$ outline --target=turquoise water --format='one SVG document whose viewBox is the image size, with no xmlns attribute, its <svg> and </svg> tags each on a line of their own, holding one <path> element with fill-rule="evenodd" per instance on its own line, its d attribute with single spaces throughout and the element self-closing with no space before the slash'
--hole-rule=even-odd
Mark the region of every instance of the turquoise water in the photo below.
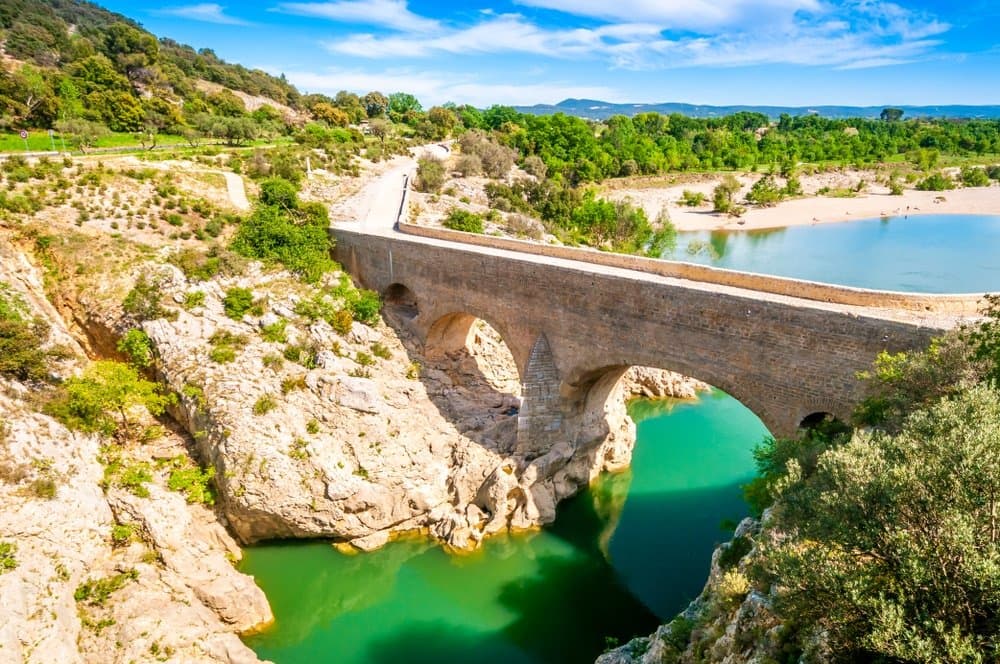
<svg viewBox="0 0 1000 664">
<path fill-rule="evenodd" d="M 732 269 L 868 288 L 916 292 L 979 292 L 1000 290 L 1000 216 L 964 215 L 920 215 L 751 231 L 721 231 L 678 234 L 677 250 L 666 257 Z M 688 248 L 701 250 L 690 254 Z"/>
<path fill-rule="evenodd" d="M 241 569 L 255 576 L 271 602 L 277 621 L 269 631 L 246 640 L 257 653 L 280 664 L 312 662 L 360 663 L 474 661 L 486 664 L 589 662 L 605 648 L 607 636 L 623 641 L 652 631 L 661 620 L 672 616 L 701 591 L 713 547 L 728 536 L 719 523 L 746 515 L 738 486 L 753 475 L 751 449 L 767 433 L 758 419 L 738 402 L 717 391 L 695 402 L 635 402 L 630 409 L 639 426 L 632 471 L 607 477 L 561 507 L 555 524 L 537 533 L 491 539 L 476 554 L 455 557 L 424 541 L 398 541 L 370 554 L 342 555 L 325 543 L 281 543 L 248 548 Z"/>
</svg>

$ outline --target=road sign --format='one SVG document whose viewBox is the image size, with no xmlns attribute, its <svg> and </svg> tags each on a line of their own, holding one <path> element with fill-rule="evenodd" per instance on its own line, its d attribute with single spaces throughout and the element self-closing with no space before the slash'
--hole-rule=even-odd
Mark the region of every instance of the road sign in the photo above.
<svg viewBox="0 0 1000 664">
<path fill-rule="evenodd" d="M 20 138 L 25 139 L 29 138 L 28 137 L 28 132 L 25 130 L 21 130 L 19 136 L 20 134 Z"/>
</svg>

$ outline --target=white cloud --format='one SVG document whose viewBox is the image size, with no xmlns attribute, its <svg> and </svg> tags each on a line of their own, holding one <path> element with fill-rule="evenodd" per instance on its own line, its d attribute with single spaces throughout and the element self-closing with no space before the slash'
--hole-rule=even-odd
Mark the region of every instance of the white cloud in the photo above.
<svg viewBox="0 0 1000 664">
<path fill-rule="evenodd" d="M 379 90 L 387 94 L 397 91 L 405 91 L 415 95 L 427 107 L 449 101 L 461 104 L 466 103 L 481 107 L 497 104 L 510 105 L 529 105 L 539 103 L 555 103 L 567 98 L 593 98 L 614 101 L 624 99 L 620 91 L 604 86 L 576 85 L 559 81 L 550 81 L 534 84 L 493 83 L 481 80 L 473 76 L 442 72 L 428 72 L 405 69 L 392 69 L 376 72 L 332 68 L 323 72 L 286 72 L 287 79 L 303 90 L 333 94 L 343 89 L 362 94 L 372 90 Z"/>
<path fill-rule="evenodd" d="M 565 13 L 610 21 L 641 22 L 655 23 L 672 30 L 702 30 L 720 28 L 753 21 L 762 23 L 779 15 L 791 16 L 798 11 L 819 11 L 822 6 L 819 0 L 616 0 L 612 3 L 605 0 L 514 0 L 520 5 L 556 10 Z"/>
<path fill-rule="evenodd" d="M 233 25 L 250 25 L 247 21 L 225 14 L 225 8 L 218 4 L 212 3 L 198 4 L 157 10 L 153 13 L 164 15 L 174 16 L 191 20 L 220 24 Z"/>
<path fill-rule="evenodd" d="M 410 11 L 405 0 L 340 0 L 332 2 L 292 3 L 280 3 L 276 10 L 292 14 L 322 18 L 342 22 L 378 26 L 400 31 L 418 33 L 433 32 L 442 28 L 438 21 L 420 16 Z"/>
<path fill-rule="evenodd" d="M 421 58 L 444 54 L 520 53 L 555 58 L 585 60 L 605 60 L 617 68 L 633 69 L 774 64 L 860 68 L 895 65 L 927 57 L 942 41 L 930 38 L 948 30 L 950 26 L 925 13 L 912 11 L 885 0 L 683 0 L 622 0 L 612 3 L 601 0 L 518 0 L 522 5 L 552 9 L 607 22 L 586 27 L 544 28 L 520 14 L 481 12 L 472 24 L 456 25 L 419 16 L 409 11 L 405 0 L 342 0 L 337 2 L 281 4 L 285 11 L 309 12 L 341 20 L 356 20 L 394 30 L 390 33 L 357 33 L 322 43 L 326 49 L 336 54 L 368 59 Z"/>
</svg>

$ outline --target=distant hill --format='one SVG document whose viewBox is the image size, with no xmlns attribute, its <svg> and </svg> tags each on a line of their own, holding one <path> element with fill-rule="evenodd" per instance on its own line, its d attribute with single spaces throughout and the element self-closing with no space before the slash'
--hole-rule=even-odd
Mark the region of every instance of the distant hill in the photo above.
<svg viewBox="0 0 1000 664">
<path fill-rule="evenodd" d="M 617 104 L 597 100 L 579 99 L 567 99 L 555 105 L 541 105 L 515 107 L 521 112 L 539 115 L 548 115 L 559 113 L 590 119 L 600 120 L 616 115 L 634 116 L 641 113 L 654 112 L 668 115 L 675 113 L 696 118 L 720 117 L 739 112 L 755 112 L 777 119 L 781 114 L 798 115 L 816 114 L 829 118 L 878 118 L 884 106 L 859 107 L 853 106 L 821 106 L 793 107 L 742 105 L 719 106 L 678 103 L 634 104 Z M 904 111 L 904 118 L 926 117 L 967 118 L 1000 118 L 1000 105 L 983 106 L 941 105 L 937 106 L 893 106 Z"/>
<path fill-rule="evenodd" d="M 152 120 L 164 127 L 180 125 L 197 113 L 233 118 L 251 110 L 245 99 L 262 98 L 285 109 L 301 110 L 303 99 L 298 90 L 283 78 L 223 61 L 210 49 L 194 49 L 167 38 L 159 39 L 130 18 L 82 0 L 1 0 L 0 5 L 0 126 L 49 128 L 59 119 L 79 118 L 100 122 L 115 131 L 139 131 Z M 204 81 L 216 86 L 211 94 L 204 91 Z M 239 100 L 230 91 L 243 95 Z"/>
</svg>

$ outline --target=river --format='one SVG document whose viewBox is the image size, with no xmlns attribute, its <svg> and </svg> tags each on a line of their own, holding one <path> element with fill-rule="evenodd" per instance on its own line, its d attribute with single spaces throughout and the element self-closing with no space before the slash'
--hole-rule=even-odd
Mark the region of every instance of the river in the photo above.
<svg viewBox="0 0 1000 664">
<path fill-rule="evenodd" d="M 739 270 L 875 289 L 933 293 L 965 293 L 1000 289 L 1000 216 L 966 215 L 932 215 L 928 214 L 750 231 L 679 232 L 676 250 L 664 257 Z"/>
<path fill-rule="evenodd" d="M 325 661 L 343 663 L 468 661 L 471 653 L 482 664 L 590 662 L 605 648 L 608 636 L 619 641 L 650 632 L 663 620 L 672 617 L 702 590 L 713 548 L 729 536 L 719 525 L 746 516 L 739 486 L 753 475 L 751 449 L 767 433 L 760 421 L 738 402 L 716 390 L 697 401 L 636 401 L 629 408 L 639 427 L 632 471 L 607 477 L 561 506 L 555 524 L 539 532 L 491 539 L 474 555 L 453 556 L 424 541 L 396 541 L 371 554 L 343 555 L 326 543 L 279 543 L 247 548 L 242 570 L 255 576 L 271 603 L 277 622 L 267 632 L 246 639 L 255 652 L 280 664 Z"/>
</svg>

